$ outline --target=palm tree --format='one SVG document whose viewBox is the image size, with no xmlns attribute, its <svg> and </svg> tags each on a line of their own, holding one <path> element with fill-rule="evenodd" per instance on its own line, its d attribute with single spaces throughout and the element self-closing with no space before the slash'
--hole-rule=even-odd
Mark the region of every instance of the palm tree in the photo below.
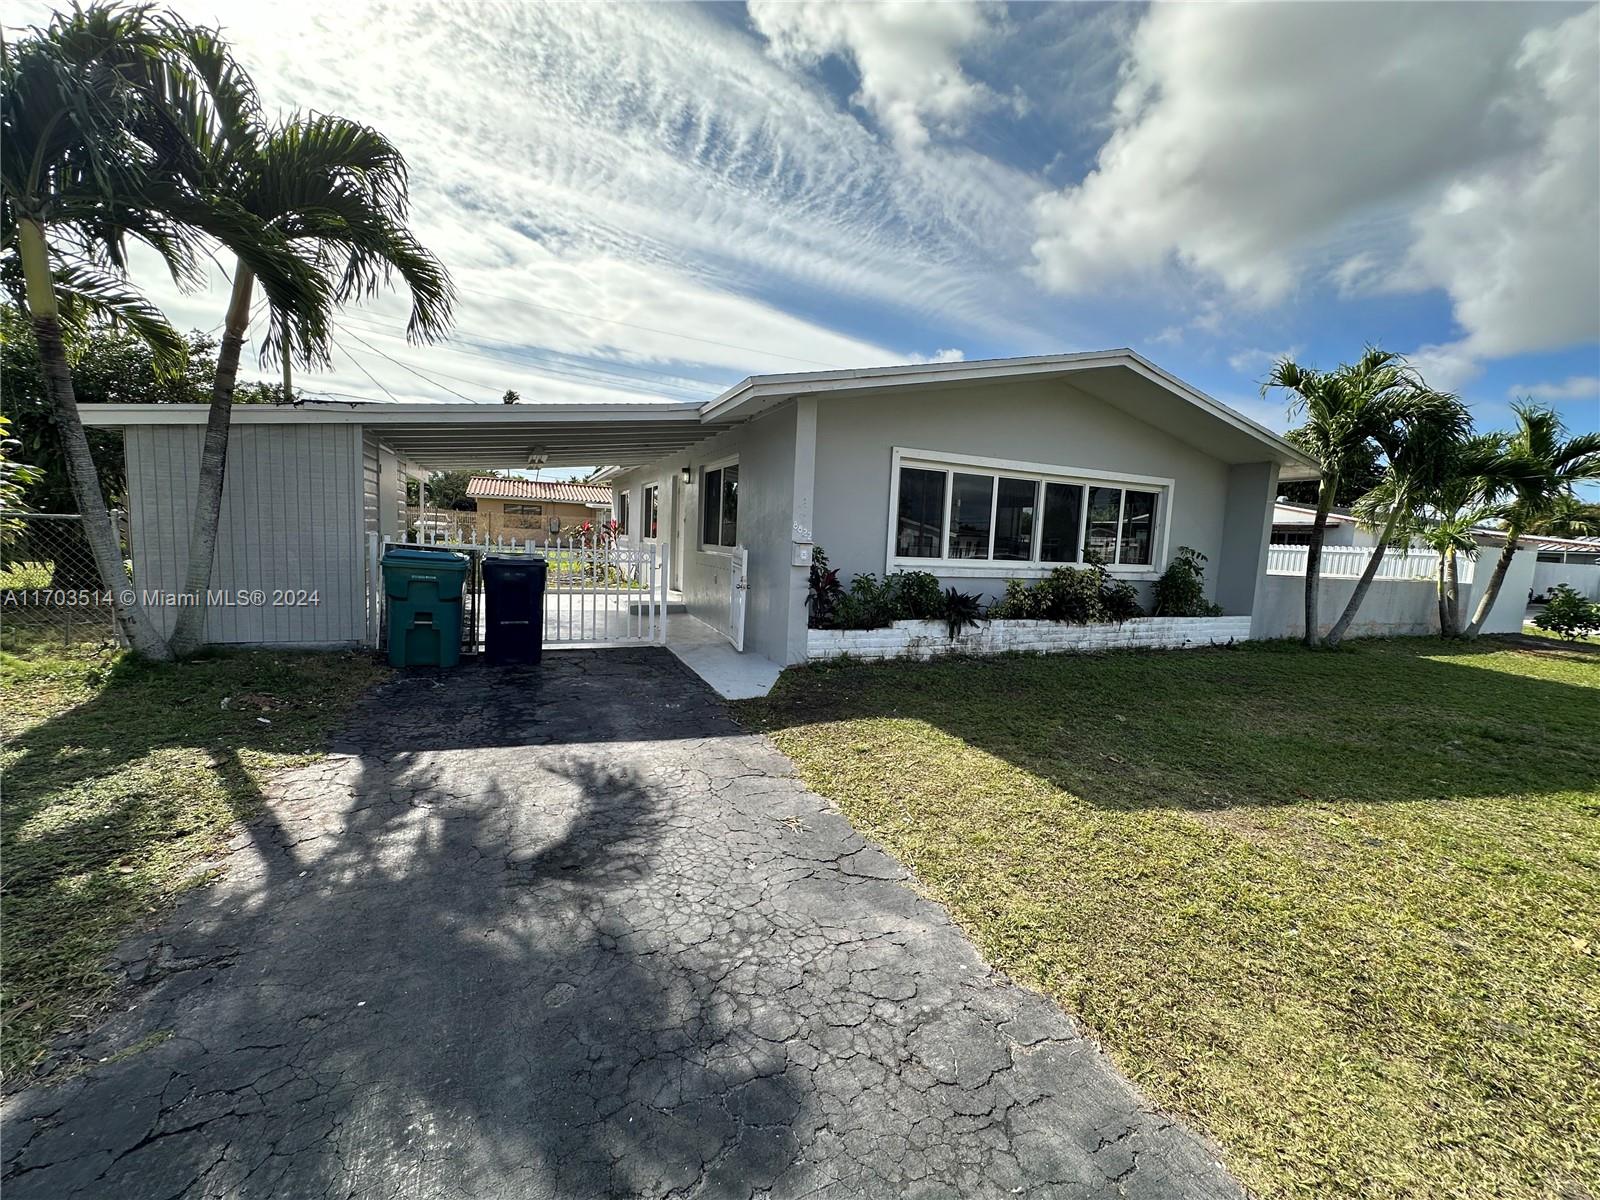
<svg viewBox="0 0 1600 1200">
<path fill-rule="evenodd" d="M 253 93 L 228 109 L 216 108 L 214 124 L 203 135 L 210 167 L 209 191 L 245 211 L 281 236 L 323 281 L 326 307 L 308 319 L 273 306 L 263 349 L 284 362 L 286 380 L 291 356 L 313 366 L 328 362 L 332 306 L 373 296 L 397 274 L 412 293 L 412 310 L 406 336 L 413 341 L 435 341 L 448 329 L 455 291 L 440 262 L 420 245 L 408 228 L 407 168 L 401 153 L 375 129 L 337 117 L 317 114 L 291 119 L 270 129 L 262 125 Z M 204 642 L 205 603 L 213 563 L 225 476 L 231 410 L 241 350 L 250 319 L 255 275 L 243 258 L 235 266 L 203 447 L 184 589 L 192 602 L 181 610 L 173 633 L 173 650 L 183 656 Z"/>
<path fill-rule="evenodd" d="M 1562 538 L 1584 538 L 1600 536 L 1600 503 L 1584 502 L 1575 493 L 1561 496 L 1549 514 L 1531 523 L 1527 528 L 1527 533 Z"/>
<path fill-rule="evenodd" d="M 1506 540 L 1489 582 L 1463 635 L 1472 639 L 1479 635 L 1497 599 L 1522 536 L 1540 524 L 1559 518 L 1574 497 L 1574 487 L 1578 482 L 1600 479 L 1600 431 L 1566 438 L 1564 425 L 1552 409 L 1526 402 L 1513 405 L 1518 427 L 1506 437 L 1498 469 L 1508 481 L 1503 490 L 1510 498 L 1503 508 Z"/>
<path fill-rule="evenodd" d="M 1509 483 L 1499 470 L 1503 461 L 1504 438 L 1498 434 L 1483 434 L 1466 439 L 1461 448 L 1453 475 L 1441 482 L 1428 499 L 1416 523 L 1415 536 L 1439 555 L 1436 580 L 1441 637 L 1459 637 L 1462 627 L 1459 576 L 1459 558 L 1477 559 L 1479 548 L 1476 533 L 1484 524 L 1501 516 L 1500 508 L 1492 501 Z"/>
<path fill-rule="evenodd" d="M 1298 444 L 1316 458 L 1322 467 L 1317 506 L 1307 558 L 1304 644 L 1311 648 L 1319 644 L 1318 597 L 1321 558 L 1328 517 L 1344 471 L 1370 454 L 1370 445 L 1382 435 L 1388 435 L 1415 406 L 1415 397 L 1426 390 L 1400 355 L 1369 347 L 1358 361 L 1327 373 L 1304 367 L 1287 358 L 1277 363 L 1263 388 L 1283 388 L 1291 393 L 1291 412 L 1305 417 L 1305 422 L 1297 431 Z"/>
<path fill-rule="evenodd" d="M 161 660 L 171 653 L 126 578 L 119 539 L 111 520 L 79 415 L 63 339 L 64 320 L 111 316 L 146 334 L 167 364 L 183 344 L 156 310 L 126 284 L 126 242 L 131 236 L 153 247 L 177 279 L 194 279 L 197 251 L 207 233 L 248 255 L 264 286 L 287 308 L 300 308 L 316 282 L 274 244 L 278 240 L 247 215 L 209 203 L 189 185 L 200 162 L 188 135 L 194 118 L 212 104 L 215 86 L 231 77 L 231 63 L 178 19 L 137 8 L 98 5 L 61 14 L 16 44 L 0 44 L 0 271 L 32 323 L 86 540 L 121 633 L 136 653 Z"/>
<path fill-rule="evenodd" d="M 1354 512 L 1365 526 L 1379 530 L 1379 537 L 1345 608 L 1328 632 L 1325 645 L 1333 648 L 1341 642 L 1365 598 L 1390 544 L 1408 545 L 1419 523 L 1417 519 L 1428 498 L 1460 471 L 1463 440 L 1470 426 L 1470 413 L 1457 397 L 1420 388 L 1395 396 L 1395 424 L 1373 435 L 1388 462 L 1381 482 L 1358 501 Z"/>
</svg>

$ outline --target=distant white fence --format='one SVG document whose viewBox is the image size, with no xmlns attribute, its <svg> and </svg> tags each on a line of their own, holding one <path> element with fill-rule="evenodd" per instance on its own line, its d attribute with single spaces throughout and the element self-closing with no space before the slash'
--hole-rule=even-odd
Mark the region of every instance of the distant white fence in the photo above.
<svg viewBox="0 0 1600 1200">
<path fill-rule="evenodd" d="M 1374 579 L 1390 581 L 1435 580 L 1439 567 L 1439 554 L 1433 550 L 1389 548 L 1380 563 Z M 1344 547 L 1326 546 L 1322 549 L 1320 575 L 1330 579 L 1357 579 L 1362 575 L 1374 550 L 1370 547 Z M 1310 547 L 1302 545 L 1269 545 L 1267 574 L 1305 577 Z M 1461 584 L 1469 584 L 1474 581 L 1476 561 L 1463 555 L 1458 557 L 1458 577 Z"/>
</svg>

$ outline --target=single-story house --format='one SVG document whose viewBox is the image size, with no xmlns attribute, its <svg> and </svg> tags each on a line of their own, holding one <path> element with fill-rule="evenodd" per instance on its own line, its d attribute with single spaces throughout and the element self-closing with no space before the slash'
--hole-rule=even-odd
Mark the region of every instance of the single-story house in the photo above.
<svg viewBox="0 0 1600 1200">
<path fill-rule="evenodd" d="M 476 502 L 475 530 L 489 537 L 503 535 L 542 544 L 553 538 L 571 535 L 585 525 L 599 526 L 611 518 L 612 490 L 607 484 L 532 480 L 501 476 L 474 476 L 468 481 L 466 496 Z"/>
<path fill-rule="evenodd" d="M 437 469 L 480 471 L 609 464 L 601 475 L 626 544 L 659 556 L 676 604 L 734 645 L 781 665 L 804 661 L 810 653 L 806 595 L 813 550 L 820 546 L 844 578 L 909 569 L 931 572 L 943 584 L 994 599 L 1012 578 L 1034 579 L 1095 554 L 1148 600 L 1151 586 L 1182 546 L 1206 555 L 1206 591 L 1245 636 L 1278 636 L 1286 630 L 1254 624 L 1269 586 L 1266 565 L 1279 481 L 1316 478 L 1317 465 L 1292 444 L 1128 349 L 1100 352 L 749 377 L 708 402 L 501 405 L 368 403 L 237 407 L 213 587 L 317 593 L 316 607 L 212 608 L 207 636 L 219 643 L 345 645 L 372 641 L 377 623 L 376 542 L 403 535 L 405 480 Z M 206 409 L 181 405 L 84 405 L 86 424 L 124 429 L 135 582 L 154 591 L 180 588 Z"/>
</svg>

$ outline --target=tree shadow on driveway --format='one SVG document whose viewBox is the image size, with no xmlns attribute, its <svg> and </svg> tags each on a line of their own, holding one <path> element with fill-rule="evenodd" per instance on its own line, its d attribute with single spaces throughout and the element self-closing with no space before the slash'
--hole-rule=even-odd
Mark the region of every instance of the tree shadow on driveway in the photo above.
<svg viewBox="0 0 1600 1200">
<path fill-rule="evenodd" d="M 714 696 L 663 651 L 552 655 L 541 672 L 465 668 L 443 678 L 406 677 L 377 691 L 326 759 L 280 777 L 216 886 L 190 895 L 162 929 L 122 950 L 137 987 L 132 1004 L 83 1049 L 99 1065 L 75 1079 L 20 1094 L 5 1112 L 6 1197 L 347 1196 L 696 1196 L 1116 1193 L 1136 1169 L 1152 1195 L 1237 1195 L 1200 1143 L 1149 1112 L 1052 1004 L 991 975 L 942 911 L 903 885 L 904 873 L 799 784 L 770 743 L 741 731 Z"/>
</svg>

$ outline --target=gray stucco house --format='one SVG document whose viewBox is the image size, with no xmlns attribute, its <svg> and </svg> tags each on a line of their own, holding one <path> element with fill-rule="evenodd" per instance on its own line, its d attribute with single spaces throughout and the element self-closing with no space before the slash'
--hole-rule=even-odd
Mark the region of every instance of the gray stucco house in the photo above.
<svg viewBox="0 0 1600 1200">
<path fill-rule="evenodd" d="M 316 609 L 213 610 L 207 631 L 217 643 L 356 645 L 371 640 L 376 619 L 372 540 L 402 532 L 405 478 L 433 470 L 605 464 L 627 542 L 665 544 L 664 567 L 689 614 L 778 665 L 807 658 L 806 587 L 813 546 L 821 545 L 843 576 L 920 568 L 963 590 L 997 595 L 1007 578 L 1038 576 L 1097 551 L 1113 573 L 1147 589 L 1182 545 L 1208 556 L 1208 588 L 1227 614 L 1249 616 L 1261 590 L 1278 481 L 1316 477 L 1316 464 L 1281 438 L 1129 350 L 751 377 L 705 404 L 594 405 L 338 404 L 237 408 L 214 588 L 320 590 Z M 135 580 L 145 589 L 179 586 L 205 413 L 200 406 L 83 406 L 86 423 L 125 429 Z"/>
</svg>

